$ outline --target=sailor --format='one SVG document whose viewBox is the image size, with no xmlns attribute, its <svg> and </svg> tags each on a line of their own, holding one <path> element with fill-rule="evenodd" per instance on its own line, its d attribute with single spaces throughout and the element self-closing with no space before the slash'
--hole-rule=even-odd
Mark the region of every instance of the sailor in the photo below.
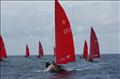
<svg viewBox="0 0 120 79">
<path fill-rule="evenodd" d="M 47 69 L 47 67 L 51 64 L 50 63 L 48 60 L 45 65 Z"/>
<path fill-rule="evenodd" d="M 58 65 L 53 61 L 52 64 L 51 64 L 47 67 L 45 71 L 58 72 L 65 71 L 62 66 Z"/>
<path fill-rule="evenodd" d="M 53 66 L 51 67 L 53 67 L 51 71 L 53 71 L 53 72 L 58 70 L 58 66 L 57 65 L 53 60 L 52 64 Z"/>
<path fill-rule="evenodd" d="M 46 65 L 46 69 L 43 71 L 52 71 L 54 69 L 54 65 L 52 63 L 51 65 L 49 61 L 47 61 L 45 65 Z"/>
<path fill-rule="evenodd" d="M 53 70 L 55 72 L 60 72 L 67 71 L 62 67 L 64 66 L 58 65 L 53 61 L 53 67 L 54 65 Z"/>
</svg>

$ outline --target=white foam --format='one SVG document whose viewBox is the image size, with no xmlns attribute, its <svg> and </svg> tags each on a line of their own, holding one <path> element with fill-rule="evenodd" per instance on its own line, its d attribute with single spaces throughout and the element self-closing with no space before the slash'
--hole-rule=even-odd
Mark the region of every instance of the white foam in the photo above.
<svg viewBox="0 0 120 79">
<path fill-rule="evenodd" d="M 86 70 L 91 68 L 89 67 L 85 68 L 79 68 L 81 69 L 73 68 L 75 69 L 69 68 L 65 68 L 66 71 L 81 71 Z M 50 72 L 46 70 L 46 69 L 44 70 L 35 70 L 35 72 Z"/>
<path fill-rule="evenodd" d="M 34 72 L 46 72 L 43 70 L 37 70 Z"/>
<path fill-rule="evenodd" d="M 71 69 L 69 68 L 65 68 L 65 70 L 70 71 L 81 71 L 86 70 L 91 68 L 89 67 L 85 68 L 76 69 L 78 68 Z"/>
</svg>

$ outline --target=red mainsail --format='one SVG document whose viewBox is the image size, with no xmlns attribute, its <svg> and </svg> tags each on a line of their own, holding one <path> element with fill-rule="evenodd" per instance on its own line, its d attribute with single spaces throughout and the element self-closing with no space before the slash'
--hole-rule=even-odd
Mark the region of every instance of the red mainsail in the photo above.
<svg viewBox="0 0 120 79">
<path fill-rule="evenodd" d="M 26 53 L 25 57 L 29 57 L 30 55 L 29 48 L 27 44 L 26 47 Z"/>
<path fill-rule="evenodd" d="M 0 58 L 7 58 L 7 55 L 4 43 L 2 36 L 0 34 Z"/>
<path fill-rule="evenodd" d="M 88 46 L 86 41 L 85 39 L 84 45 L 83 54 L 83 59 L 84 57 L 87 61 L 88 57 Z"/>
<path fill-rule="evenodd" d="M 37 56 L 41 58 L 42 56 L 43 58 L 44 53 L 43 55 L 43 48 L 41 42 L 39 42 L 39 51 L 38 49 L 39 55 Z"/>
<path fill-rule="evenodd" d="M 98 41 L 94 30 L 91 26 L 91 30 L 90 41 L 90 56 L 91 60 L 93 58 L 99 58 L 100 57 L 100 53 Z"/>
<path fill-rule="evenodd" d="M 55 48 L 56 52 L 55 50 L 56 62 L 58 64 L 65 64 L 69 62 L 75 61 L 75 56 L 74 45 L 72 33 L 70 24 L 68 19 L 66 15 L 64 10 L 59 3 L 58 0 L 55 0 L 55 42 L 56 50 Z"/>
</svg>

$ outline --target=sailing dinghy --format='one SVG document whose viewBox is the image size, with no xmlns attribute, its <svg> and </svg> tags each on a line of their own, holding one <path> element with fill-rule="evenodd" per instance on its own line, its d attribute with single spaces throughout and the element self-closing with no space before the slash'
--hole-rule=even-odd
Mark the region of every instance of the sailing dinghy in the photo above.
<svg viewBox="0 0 120 79">
<path fill-rule="evenodd" d="M 61 66 L 62 64 L 66 64 L 70 62 L 74 62 L 75 60 L 75 51 L 74 46 L 73 37 L 70 24 L 66 14 L 64 10 L 58 1 L 59 0 L 55 0 L 55 47 L 54 52 L 55 58 L 55 62 L 57 66 L 57 67 L 61 67 L 59 68 L 55 68 L 55 69 L 51 67 L 51 65 L 44 71 L 50 71 L 58 73 L 62 71 L 64 71 L 64 70 Z"/>
<path fill-rule="evenodd" d="M 55 50 L 54 48 L 55 52 L 54 50 L 55 58 L 55 62 L 58 68 L 54 69 L 53 67 L 51 70 L 50 65 L 47 69 L 52 71 L 53 72 L 57 72 L 57 73 L 65 70 L 59 65 L 64 64 L 66 64 L 70 62 L 74 62 L 75 60 L 75 52 L 74 48 L 73 37 L 70 24 L 66 14 L 64 10 L 60 4 L 59 4 L 58 0 L 55 0 Z"/>
<path fill-rule="evenodd" d="M 93 28 L 91 27 L 90 40 L 90 51 L 89 60 L 95 59 L 96 58 L 100 58 L 100 53 L 98 40 L 95 32 Z"/>
<path fill-rule="evenodd" d="M 2 36 L 0 34 L 0 61 L 3 61 L 6 57 L 7 59 L 7 55 L 4 43 Z"/>
<path fill-rule="evenodd" d="M 55 0 L 55 46 L 56 46 L 55 50 L 55 54 L 56 60 L 55 58 L 56 64 L 67 64 L 67 63 L 75 61 L 75 51 L 74 46 L 73 37 L 71 29 L 70 23 L 64 10 L 60 4 L 59 4 L 58 0 Z"/>
<path fill-rule="evenodd" d="M 41 42 L 39 42 L 38 54 L 38 58 L 40 58 L 44 56 L 43 49 Z"/>
<path fill-rule="evenodd" d="M 25 57 L 27 58 L 30 57 L 30 53 L 28 45 L 26 43 L 26 53 Z"/>
<path fill-rule="evenodd" d="M 84 45 L 83 54 L 83 59 L 84 57 L 87 61 L 88 59 L 88 46 L 86 41 L 85 39 Z"/>
</svg>

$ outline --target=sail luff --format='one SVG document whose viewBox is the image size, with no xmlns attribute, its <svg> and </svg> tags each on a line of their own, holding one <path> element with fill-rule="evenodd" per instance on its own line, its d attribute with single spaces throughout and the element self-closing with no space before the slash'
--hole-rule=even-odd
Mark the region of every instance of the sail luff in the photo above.
<svg viewBox="0 0 120 79">
<path fill-rule="evenodd" d="M 56 46 L 55 44 L 56 48 L 56 52 L 55 50 L 56 56 L 55 54 L 56 58 L 56 63 L 59 64 L 65 64 L 69 62 L 75 61 L 75 56 L 74 52 L 75 54 L 74 47 L 72 33 L 69 21 L 64 10 L 57 0 L 55 0 L 55 42 Z"/>
<path fill-rule="evenodd" d="M 90 56 L 91 60 L 93 58 L 99 58 L 100 57 L 100 53 L 98 40 L 95 32 L 93 28 L 91 27 L 90 40 Z"/>
</svg>

